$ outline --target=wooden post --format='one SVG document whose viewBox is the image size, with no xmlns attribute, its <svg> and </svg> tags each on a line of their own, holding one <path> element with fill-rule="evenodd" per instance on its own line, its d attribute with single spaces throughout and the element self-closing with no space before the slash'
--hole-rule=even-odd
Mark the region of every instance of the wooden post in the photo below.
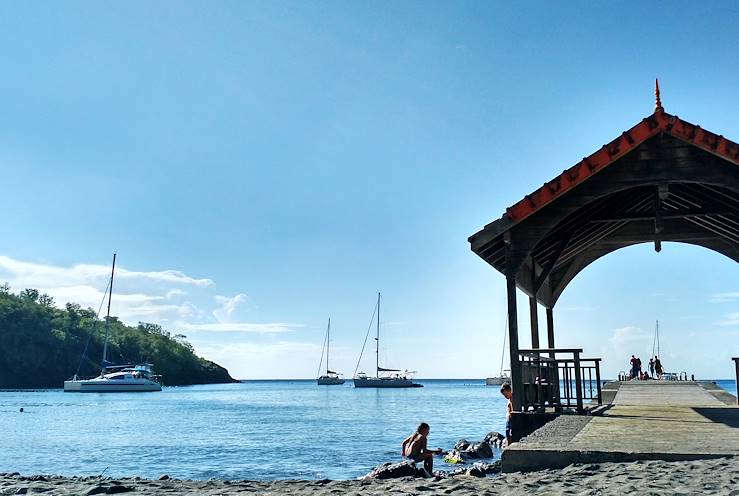
<svg viewBox="0 0 739 496">
<path fill-rule="evenodd" d="M 736 373 L 736 380 L 737 388 L 739 391 L 739 357 L 734 357 L 733 359 L 735 363 Z M 737 395 L 737 403 L 739 406 L 739 395 Z"/>
<path fill-rule="evenodd" d="M 531 348 L 536 349 L 540 348 L 539 338 L 538 319 L 538 314 L 537 301 L 535 297 L 529 297 L 530 314 L 531 326 Z"/>
<path fill-rule="evenodd" d="M 550 349 L 555 349 L 554 333 L 553 308 L 547 307 L 546 310 L 546 323 L 547 327 L 548 347 Z M 555 358 L 555 353 L 550 351 L 550 358 Z"/>
<path fill-rule="evenodd" d="M 581 414 L 583 411 L 583 406 L 582 383 L 582 377 L 580 365 L 580 354 L 577 350 L 574 353 L 574 362 L 575 382 L 577 405 L 577 411 Z"/>
<path fill-rule="evenodd" d="M 507 275 L 506 279 L 507 285 L 507 299 L 508 317 L 509 339 L 511 377 L 513 393 L 512 404 L 514 411 L 521 411 L 523 395 L 524 393 L 523 389 L 522 372 L 519 357 L 519 353 L 517 317 L 516 286 L 515 275 Z"/>
</svg>

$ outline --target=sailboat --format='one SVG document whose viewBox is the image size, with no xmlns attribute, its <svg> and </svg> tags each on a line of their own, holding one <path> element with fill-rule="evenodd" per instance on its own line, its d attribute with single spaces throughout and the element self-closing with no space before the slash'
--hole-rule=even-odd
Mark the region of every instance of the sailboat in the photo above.
<svg viewBox="0 0 739 496">
<path fill-rule="evenodd" d="M 505 349 L 508 331 L 508 321 L 506 317 L 506 323 L 504 333 L 504 337 L 503 350 L 501 360 L 500 371 L 498 376 L 490 377 L 486 378 L 486 385 L 501 385 L 507 382 L 510 383 L 510 370 L 508 369 L 504 370 Z"/>
<path fill-rule="evenodd" d="M 413 382 L 411 376 L 415 372 L 384 368 L 379 366 L 379 350 L 380 328 L 380 311 L 381 293 L 378 292 L 377 302 L 375 309 L 377 315 L 376 338 L 376 373 L 374 377 L 367 376 L 364 372 L 355 373 L 353 381 L 356 388 L 402 388 L 423 387 L 423 385 Z M 361 361 L 362 355 L 361 354 L 356 368 Z"/>
<path fill-rule="evenodd" d="M 92 379 L 79 379 L 76 374 L 71 380 L 64 381 L 64 392 L 128 392 L 161 391 L 161 384 L 152 371 L 152 364 L 145 363 L 134 365 L 114 365 L 107 360 L 107 351 L 109 331 L 110 312 L 114 274 L 115 270 L 116 254 L 114 254 L 109 287 L 107 310 L 105 325 L 105 336 L 100 376 Z"/>
<path fill-rule="evenodd" d="M 326 360 L 326 373 L 318 377 L 317 382 L 318 385 L 341 385 L 345 383 L 345 381 L 342 376 L 338 373 L 329 369 L 330 332 L 331 321 L 329 317 L 324 345 L 324 349 L 322 351 L 321 363 L 319 363 L 319 372 L 321 367 L 323 358 L 323 353 L 325 350 Z"/>
</svg>

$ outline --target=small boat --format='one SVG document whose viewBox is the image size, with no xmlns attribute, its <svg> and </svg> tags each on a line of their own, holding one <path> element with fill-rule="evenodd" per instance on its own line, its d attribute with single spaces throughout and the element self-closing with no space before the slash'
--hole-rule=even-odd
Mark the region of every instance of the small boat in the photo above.
<svg viewBox="0 0 739 496">
<path fill-rule="evenodd" d="M 116 258 L 114 253 L 111 275 L 108 287 L 108 298 L 107 313 L 105 323 L 105 335 L 100 376 L 90 379 L 79 379 L 76 373 L 71 380 L 64 381 L 64 392 L 128 392 L 161 391 L 161 384 L 160 377 L 152 373 L 152 364 L 145 363 L 141 364 L 114 365 L 107 360 L 107 353 L 111 301 Z"/>
<path fill-rule="evenodd" d="M 503 369 L 504 365 L 505 357 L 505 352 L 508 330 L 508 322 L 506 318 L 506 321 L 504 335 L 503 351 L 502 353 L 500 371 L 497 376 L 489 377 L 485 379 L 487 386 L 496 385 L 500 385 L 511 382 L 510 373 L 510 369 Z"/>
<path fill-rule="evenodd" d="M 383 368 L 379 366 L 379 350 L 380 328 L 380 309 L 381 295 L 378 291 L 378 296 L 375 311 L 377 315 L 376 339 L 376 374 L 373 378 L 368 376 L 363 372 L 356 373 L 353 380 L 355 388 L 410 388 L 423 387 L 423 384 L 413 383 L 412 376 L 416 372 L 396 369 Z M 360 354 L 357 369 L 361 361 L 362 354 Z"/>
<path fill-rule="evenodd" d="M 321 368 L 323 360 L 323 354 L 325 351 L 326 361 L 326 374 L 318 376 L 317 383 L 319 385 L 341 385 L 345 383 L 345 381 L 340 373 L 338 373 L 329 369 L 329 359 L 330 337 L 330 331 L 331 321 L 329 317 L 326 334 L 322 351 L 321 360 L 319 364 L 319 372 Z"/>
</svg>

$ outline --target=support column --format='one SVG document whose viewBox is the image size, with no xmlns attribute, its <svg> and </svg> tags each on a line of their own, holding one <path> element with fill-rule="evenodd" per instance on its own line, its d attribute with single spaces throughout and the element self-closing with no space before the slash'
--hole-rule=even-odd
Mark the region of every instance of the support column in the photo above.
<svg viewBox="0 0 739 496">
<path fill-rule="evenodd" d="M 512 404 L 514 411 L 521 411 L 523 390 L 522 373 L 519 361 L 518 326 L 517 317 L 516 284 L 515 276 L 509 275 L 506 277 L 507 287 L 507 299 L 509 338 L 511 377 L 513 393 Z"/>
<path fill-rule="evenodd" d="M 552 349 L 555 348 L 554 331 L 553 309 L 547 306 L 546 311 L 546 320 L 547 330 L 548 344 L 548 348 Z M 551 358 L 554 358 L 554 353 L 550 353 Z"/>
<path fill-rule="evenodd" d="M 531 347 L 534 349 L 540 348 L 539 337 L 538 318 L 538 314 L 537 301 L 535 297 L 529 297 L 530 314 L 531 328 Z"/>
<path fill-rule="evenodd" d="M 738 389 L 739 387 L 739 357 L 736 357 L 732 359 L 735 363 L 736 373 L 736 382 Z M 737 397 L 737 403 L 739 406 L 739 394 Z"/>
</svg>

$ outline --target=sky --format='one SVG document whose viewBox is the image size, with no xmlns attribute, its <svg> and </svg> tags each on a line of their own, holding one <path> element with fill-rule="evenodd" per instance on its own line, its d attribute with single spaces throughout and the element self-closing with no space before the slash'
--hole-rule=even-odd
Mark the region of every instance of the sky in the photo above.
<svg viewBox="0 0 739 496">
<path fill-rule="evenodd" d="M 331 368 L 352 377 L 379 290 L 383 294 L 380 355 L 383 366 L 417 370 L 420 378 L 483 378 L 500 370 L 505 322 L 505 278 L 470 251 L 467 239 L 512 204 L 651 114 L 654 107 L 654 78 L 659 77 L 666 111 L 739 142 L 739 29 L 739 5 L 734 2 L 416 2 L 357 1 L 71 2 L 5 2 L 0 5 L 1 112 L 0 141 L 2 232 L 0 239 L 0 278 L 17 291 L 31 286 L 52 295 L 60 306 L 71 300 L 97 309 L 105 289 L 112 253 L 119 253 L 112 312 L 128 323 L 154 322 L 188 337 L 198 353 L 223 365 L 237 378 L 312 378 L 317 372 L 327 319 L 332 319 Z M 604 377 L 626 369 L 630 355 L 650 356 L 656 319 L 660 321 L 662 360 L 667 370 L 709 378 L 733 378 L 732 356 L 739 356 L 739 271 L 736 263 L 707 249 L 669 243 L 658 255 L 649 245 L 626 248 L 597 261 L 575 278 L 555 307 L 557 345 L 582 347 L 587 355 L 603 357 Z M 527 299 L 519 292 L 519 326 L 528 327 Z M 372 371 L 373 357 L 367 353 L 358 370 Z M 524 329 L 520 345 L 530 344 Z"/>
</svg>

